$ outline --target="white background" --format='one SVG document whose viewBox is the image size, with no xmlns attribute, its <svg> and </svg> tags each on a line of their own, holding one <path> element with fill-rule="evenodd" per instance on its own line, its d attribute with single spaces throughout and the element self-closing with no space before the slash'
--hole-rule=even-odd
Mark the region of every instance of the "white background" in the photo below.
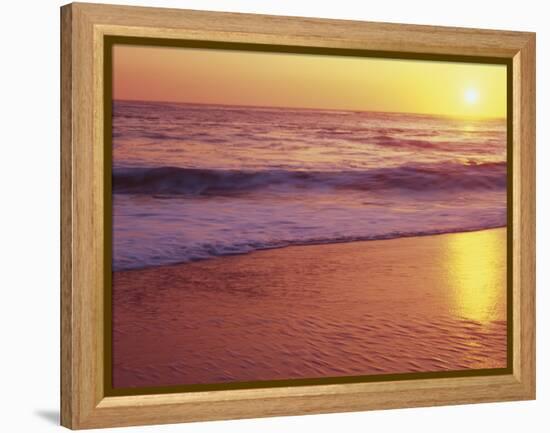
<svg viewBox="0 0 550 433">
<path fill-rule="evenodd" d="M 59 7 L 62 3 L 56 0 L 14 1 L 2 3 L 0 83 L 1 130 L 0 141 L 1 212 L 0 217 L 0 267 L 2 351 L 0 366 L 2 413 L 0 417 L 0 430 L 6 432 L 38 432 L 58 430 L 59 384 Z M 355 0 L 319 1 L 262 0 L 119 1 L 125 4 L 286 15 L 533 31 L 537 31 L 537 140 L 538 292 L 538 401 L 520 402 L 293 417 L 132 428 L 128 432 L 239 432 L 366 431 L 476 432 L 481 431 L 548 431 L 550 420 L 550 364 L 548 344 L 549 309 L 550 249 L 544 243 L 550 242 L 548 218 L 550 196 L 545 188 L 550 184 L 550 158 L 549 141 L 550 14 L 545 9 L 549 2 L 532 0 L 498 1 L 464 0 L 456 1 L 390 0 L 371 2 Z"/>
</svg>

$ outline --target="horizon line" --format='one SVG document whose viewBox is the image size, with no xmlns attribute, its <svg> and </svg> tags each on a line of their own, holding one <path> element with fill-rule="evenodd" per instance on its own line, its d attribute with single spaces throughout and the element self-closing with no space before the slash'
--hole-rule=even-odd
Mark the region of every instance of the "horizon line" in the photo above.
<svg viewBox="0 0 550 433">
<path fill-rule="evenodd" d="M 273 105 L 274 106 L 264 105 L 240 104 L 216 103 L 185 101 L 154 100 L 136 99 L 128 99 L 124 98 L 118 99 L 113 97 L 111 102 L 133 102 L 152 103 L 165 104 L 188 105 L 221 106 L 229 107 L 250 108 L 277 109 L 302 110 L 337 111 L 359 113 L 373 113 L 407 115 L 412 115 L 444 118 L 465 119 L 490 120 L 506 120 L 508 116 L 488 116 L 466 115 L 444 114 L 419 112 L 367 110 L 362 110 L 347 108 L 329 108 Z"/>
</svg>

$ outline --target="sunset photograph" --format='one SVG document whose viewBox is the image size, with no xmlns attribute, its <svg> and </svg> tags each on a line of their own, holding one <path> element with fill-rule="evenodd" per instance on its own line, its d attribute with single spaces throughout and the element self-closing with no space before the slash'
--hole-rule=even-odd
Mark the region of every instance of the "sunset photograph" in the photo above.
<svg viewBox="0 0 550 433">
<path fill-rule="evenodd" d="M 112 301 L 112 385 L 114 389 L 226 384 L 231 385 L 298 380 L 391 377 L 402 375 L 488 372 L 508 368 L 508 243 L 507 66 L 503 64 L 319 54 L 129 44 L 121 43 L 112 46 L 112 168 Z"/>
</svg>

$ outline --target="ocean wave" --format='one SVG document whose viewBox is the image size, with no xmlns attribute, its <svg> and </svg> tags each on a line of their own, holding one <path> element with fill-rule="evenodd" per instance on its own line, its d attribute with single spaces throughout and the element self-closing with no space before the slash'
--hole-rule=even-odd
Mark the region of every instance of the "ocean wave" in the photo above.
<svg viewBox="0 0 550 433">
<path fill-rule="evenodd" d="M 114 168 L 112 177 L 113 192 L 123 194 L 226 195 L 246 193 L 265 189 L 293 192 L 297 190 L 331 189 L 368 190 L 400 189 L 412 191 L 457 190 L 500 190 L 506 188 L 507 169 L 505 161 L 474 164 L 444 163 L 435 164 L 413 165 L 365 170 L 329 171 L 310 171 L 271 169 L 253 171 L 204 169 L 171 167 L 145 168 Z"/>
<path fill-rule="evenodd" d="M 246 254 L 258 251 L 300 246 L 323 245 L 364 241 L 387 240 L 399 238 L 436 235 L 450 233 L 469 232 L 504 227 L 502 223 L 488 223 L 457 228 L 429 229 L 401 232 L 395 231 L 377 234 L 359 236 L 305 237 L 294 239 L 287 239 L 264 241 L 258 241 L 210 242 L 205 242 L 188 245 L 181 245 L 173 249 L 167 249 L 163 253 L 145 256 L 139 258 L 135 257 L 129 258 L 124 257 L 116 258 L 116 248 L 115 252 L 115 259 L 113 263 L 113 270 L 118 271 L 147 268 L 148 267 L 174 265 L 194 262 L 229 256 Z"/>
</svg>

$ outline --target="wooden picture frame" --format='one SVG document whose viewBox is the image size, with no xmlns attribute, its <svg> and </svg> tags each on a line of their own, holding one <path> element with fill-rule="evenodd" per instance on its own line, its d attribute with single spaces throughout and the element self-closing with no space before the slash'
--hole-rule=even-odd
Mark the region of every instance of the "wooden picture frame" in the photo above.
<svg viewBox="0 0 550 433">
<path fill-rule="evenodd" d="M 61 7 L 61 411 L 61 425 L 74 429 L 319 413 L 533 399 L 535 395 L 535 33 L 272 16 L 74 3 Z M 418 58 L 435 55 L 506 59 L 512 67 L 512 162 L 513 166 L 511 216 L 512 315 L 512 365 L 508 374 L 346 383 L 138 395 L 107 396 L 105 390 L 105 322 L 106 310 L 104 286 L 105 264 L 104 240 L 108 229 L 104 193 L 109 186 L 104 173 L 104 84 L 105 38 L 114 36 L 286 46 L 302 49 L 309 47 L 399 54 L 403 57 Z"/>
</svg>

